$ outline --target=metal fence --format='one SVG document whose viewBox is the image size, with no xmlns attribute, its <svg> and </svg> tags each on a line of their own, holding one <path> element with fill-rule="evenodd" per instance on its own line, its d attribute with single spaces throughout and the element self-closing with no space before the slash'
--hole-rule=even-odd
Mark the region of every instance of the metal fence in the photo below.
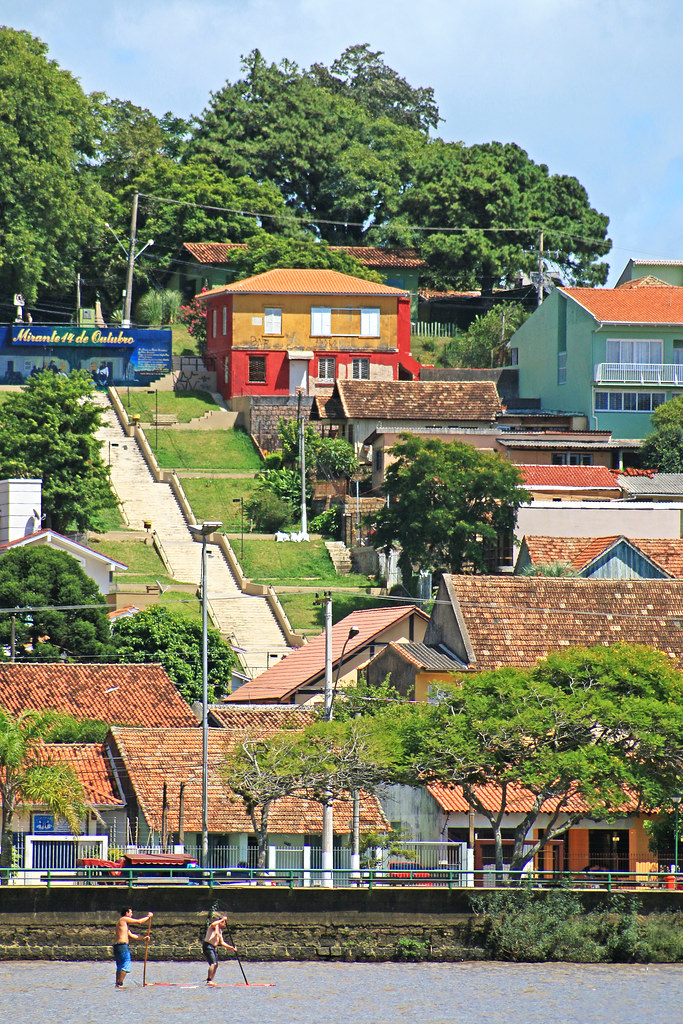
<svg viewBox="0 0 683 1024">
<path fill-rule="evenodd" d="M 411 335 L 419 337 L 456 337 L 458 333 L 457 324 L 451 323 L 413 321 L 411 324 Z"/>
</svg>

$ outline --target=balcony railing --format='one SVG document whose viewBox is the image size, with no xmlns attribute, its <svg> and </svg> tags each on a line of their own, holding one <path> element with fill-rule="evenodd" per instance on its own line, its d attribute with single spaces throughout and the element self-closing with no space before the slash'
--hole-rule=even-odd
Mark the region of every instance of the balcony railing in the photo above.
<svg viewBox="0 0 683 1024">
<path fill-rule="evenodd" d="M 594 371 L 594 383 L 609 383 L 651 385 L 683 386 L 683 364 L 608 363 L 595 364 Z"/>
</svg>

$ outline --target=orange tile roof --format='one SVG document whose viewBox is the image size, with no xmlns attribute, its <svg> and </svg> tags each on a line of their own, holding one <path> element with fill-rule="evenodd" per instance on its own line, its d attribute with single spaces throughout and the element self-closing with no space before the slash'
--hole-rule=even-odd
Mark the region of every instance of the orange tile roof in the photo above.
<svg viewBox="0 0 683 1024">
<path fill-rule="evenodd" d="M 341 295 L 354 296 L 393 296 L 398 297 L 410 294 L 404 290 L 327 269 L 313 269 L 279 268 L 202 293 L 197 297 L 202 299 L 219 294 L 227 293 L 274 294 L 295 294 L 329 296 Z"/>
<path fill-rule="evenodd" d="M 461 813 L 469 811 L 470 805 L 463 795 L 462 787 L 445 785 L 440 783 L 430 783 L 426 787 L 443 811 Z M 533 792 L 520 785 L 510 784 L 508 788 L 506 807 L 506 813 L 526 813 L 534 808 L 535 798 Z M 501 788 L 494 784 L 475 786 L 475 794 L 489 812 L 500 810 L 501 804 Z M 590 809 L 585 799 L 578 794 L 572 794 L 566 802 L 563 809 L 570 813 L 577 812 L 588 812 Z M 618 809 L 625 812 L 637 810 L 638 802 L 634 797 L 626 795 L 624 805 Z M 556 809 L 559 799 L 550 799 L 541 804 L 540 813 L 550 813 Z"/>
<path fill-rule="evenodd" d="M 222 704 L 210 706 L 210 719 L 218 727 L 230 730 L 233 735 L 243 734 L 266 736 L 283 729 L 302 728 L 314 722 L 314 713 L 311 708 L 300 705 L 241 705 L 237 704 L 229 705 Z"/>
<path fill-rule="evenodd" d="M 86 802 L 100 806 L 122 805 L 123 801 L 115 780 L 114 774 L 104 744 L 66 743 L 50 743 L 43 746 L 47 759 L 51 761 L 65 762 L 72 767 L 83 786 Z"/>
<path fill-rule="evenodd" d="M 597 288 L 560 288 L 560 292 L 566 295 L 585 309 L 599 322 L 621 324 L 631 323 L 640 324 L 662 324 L 683 325 L 683 287 L 657 287 L 603 289 Z"/>
<path fill-rule="evenodd" d="M 169 806 L 169 831 L 178 831 L 179 782 L 185 781 L 184 825 L 187 831 L 201 831 L 202 809 L 201 765 L 202 761 L 201 729 L 148 730 L 113 727 L 110 736 L 117 770 L 124 771 L 132 786 L 141 811 L 150 827 L 159 831 L 161 824 L 163 785 L 166 781 Z M 253 833 L 253 825 L 241 799 L 233 794 L 222 779 L 222 765 L 225 754 L 239 737 L 233 737 L 225 729 L 210 729 L 208 747 L 208 813 L 210 831 L 222 833 Z M 274 802 L 269 813 L 269 829 L 270 833 L 299 834 L 321 833 L 322 825 L 322 806 L 306 796 L 292 796 Z M 376 798 L 362 793 L 361 798 L 361 829 L 387 830 L 388 823 Z M 334 801 L 334 828 L 337 833 L 349 832 L 352 822 L 352 801 Z"/>
<path fill-rule="evenodd" d="M 82 664 L 0 663 L 0 706 L 14 714 L 26 709 L 55 709 L 67 712 L 77 718 L 94 718 L 110 723 L 145 726 L 199 726 L 196 718 L 160 664 Z"/>
<path fill-rule="evenodd" d="M 492 669 L 507 665 L 527 666 L 555 651 L 571 646 L 610 645 L 621 643 L 641 644 L 653 647 L 671 656 L 679 667 L 683 667 L 683 583 L 675 580 L 614 580 L 571 578 L 445 575 L 444 584 L 464 624 L 475 659 L 472 668 Z"/>
<path fill-rule="evenodd" d="M 363 265 L 371 268 L 402 269 L 422 269 L 428 265 L 412 248 L 387 248 L 367 246 L 330 246 L 331 251 L 347 253 Z M 201 263 L 223 263 L 228 261 L 231 251 L 248 249 L 248 243 L 192 242 L 186 242 L 182 246 Z"/>
<path fill-rule="evenodd" d="M 524 538 L 532 562 L 545 564 L 560 561 L 569 564 L 578 571 L 582 570 L 592 561 L 620 539 L 621 534 L 608 537 L 588 538 L 529 536 Z M 624 538 L 672 577 L 676 579 L 683 579 L 683 538 L 660 539 L 640 538 Z"/>
<path fill-rule="evenodd" d="M 278 702 L 288 700 L 296 691 L 319 678 L 325 671 L 325 635 L 324 631 L 313 640 L 289 654 L 265 672 L 239 688 L 226 698 L 226 703 L 255 702 Z M 353 626 L 360 632 L 346 644 L 345 661 L 355 655 L 374 642 L 381 642 L 381 635 L 383 631 L 413 614 L 421 616 L 426 620 L 427 616 L 414 605 L 355 611 L 332 626 L 332 666 L 335 673 L 342 649 Z"/>
<path fill-rule="evenodd" d="M 518 464 L 516 468 L 520 471 L 525 486 L 529 488 L 546 488 L 608 490 L 621 494 L 621 489 L 616 482 L 614 476 L 610 470 L 602 466 L 563 466 Z"/>
<path fill-rule="evenodd" d="M 502 409 L 495 384 L 490 381 L 368 381 L 338 380 L 335 389 L 343 414 L 346 418 L 363 419 L 413 419 L 432 422 L 451 421 L 478 421 L 493 422 Z"/>
</svg>

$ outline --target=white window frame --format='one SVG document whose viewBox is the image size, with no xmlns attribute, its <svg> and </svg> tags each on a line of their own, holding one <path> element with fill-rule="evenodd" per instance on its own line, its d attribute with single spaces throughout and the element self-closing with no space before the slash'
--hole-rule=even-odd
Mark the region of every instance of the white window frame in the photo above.
<svg viewBox="0 0 683 1024">
<path fill-rule="evenodd" d="M 370 359 L 366 357 L 364 358 L 356 358 L 352 359 L 352 379 L 357 380 L 370 380 Z"/>
<path fill-rule="evenodd" d="M 606 339 L 606 363 L 621 365 L 663 365 L 663 343 L 661 339 Z M 643 350 L 647 345 L 647 351 Z M 642 357 L 647 354 L 647 358 Z"/>
<path fill-rule="evenodd" d="M 612 413 L 617 412 L 631 414 L 649 414 L 666 401 L 666 393 L 662 391 L 618 391 L 601 389 L 594 392 L 594 409 L 596 413 Z M 626 404 L 632 404 L 632 396 L 635 396 L 635 408 L 626 408 Z M 628 400 L 624 397 L 628 395 Z M 607 404 L 598 404 L 603 402 Z"/>
<path fill-rule="evenodd" d="M 227 335 L 227 306 L 223 306 L 222 311 L 222 332 L 223 336 Z"/>
<path fill-rule="evenodd" d="M 217 337 L 217 311 L 215 307 L 212 311 L 212 337 L 215 338 Z"/>
<path fill-rule="evenodd" d="M 333 356 L 318 356 L 318 379 L 322 381 L 334 381 L 336 378 L 336 358 Z"/>
<path fill-rule="evenodd" d="M 311 325 L 310 330 L 311 336 L 327 337 L 331 336 L 331 317 L 332 309 L 329 307 L 311 307 Z"/>
<path fill-rule="evenodd" d="M 273 335 L 282 335 L 282 312 L 281 308 L 275 307 L 266 307 L 264 310 L 264 334 Z"/>
<path fill-rule="evenodd" d="M 369 308 L 361 308 L 360 312 L 361 316 L 361 337 L 380 337 L 380 308 Z"/>
</svg>

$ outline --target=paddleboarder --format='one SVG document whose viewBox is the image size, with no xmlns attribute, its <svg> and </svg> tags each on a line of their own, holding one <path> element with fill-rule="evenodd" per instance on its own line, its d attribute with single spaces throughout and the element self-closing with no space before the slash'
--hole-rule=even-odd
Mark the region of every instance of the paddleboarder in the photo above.
<svg viewBox="0 0 683 1024">
<path fill-rule="evenodd" d="M 206 985 L 215 986 L 214 978 L 217 970 L 218 962 L 217 949 L 220 946 L 237 953 L 236 947 L 229 944 L 224 940 L 222 932 L 227 922 L 227 917 L 223 916 L 216 919 L 209 923 L 202 945 L 202 952 L 209 966 Z"/>
<path fill-rule="evenodd" d="M 130 925 L 141 925 L 151 921 L 153 915 L 150 911 L 145 917 L 138 919 L 133 918 L 131 908 L 122 909 L 116 928 L 115 942 L 113 947 L 113 951 L 116 963 L 116 988 L 122 988 L 126 974 L 131 972 L 132 964 L 129 943 L 130 939 L 137 939 L 141 937 L 130 930 Z"/>
</svg>

